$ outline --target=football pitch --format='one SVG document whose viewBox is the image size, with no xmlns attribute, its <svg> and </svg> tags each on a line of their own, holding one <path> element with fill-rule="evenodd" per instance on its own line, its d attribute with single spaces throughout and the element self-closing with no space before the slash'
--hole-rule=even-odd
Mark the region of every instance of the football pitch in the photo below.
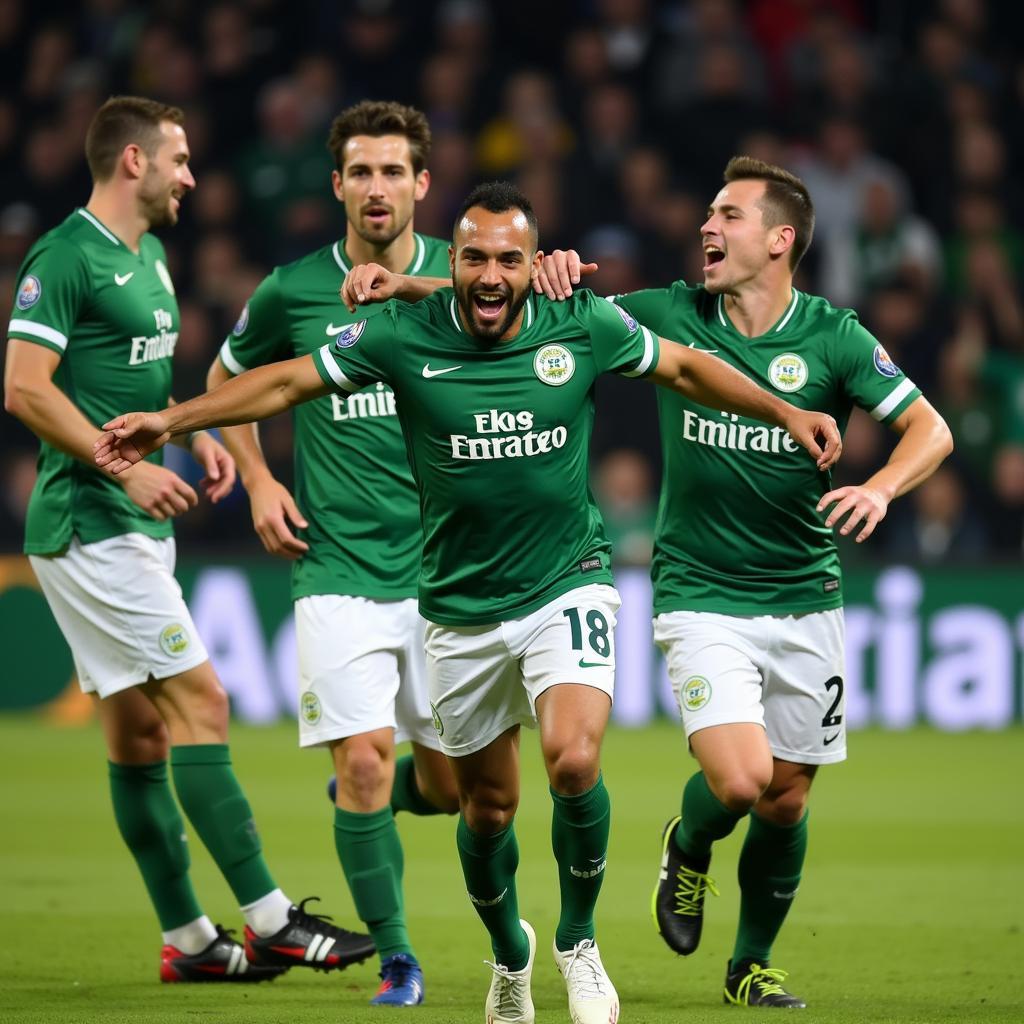
<svg viewBox="0 0 1024 1024">
<path fill-rule="evenodd" d="M 943 1022 L 1024 1020 L 1021 966 L 1024 961 L 1024 730 L 998 733 L 868 732 L 851 736 L 851 761 L 820 772 L 812 805 L 809 856 L 800 893 L 775 951 L 774 965 L 792 972 L 788 986 L 810 1004 L 800 1017 L 812 1022 Z M 57 728 L 34 716 L 0 717 L 0 784 L 4 821 L 0 855 L 0 1022 L 357 1022 L 409 1016 L 422 1024 L 480 1022 L 489 979 L 487 938 L 464 893 L 454 845 L 454 819 L 398 817 L 406 852 L 406 903 L 412 937 L 425 971 L 427 1003 L 413 1010 L 369 1008 L 377 969 L 374 961 L 331 975 L 295 969 L 275 983 L 256 986 L 162 985 L 158 983 L 159 933 L 134 865 L 117 837 L 109 804 L 101 739 L 97 727 Z M 733 937 L 737 910 L 736 863 L 743 828 L 717 847 L 712 869 L 723 895 L 710 899 L 702 947 L 686 961 L 669 953 L 653 930 L 649 910 L 662 825 L 676 810 L 682 779 L 693 770 L 677 729 L 664 723 L 638 731 L 613 730 L 605 743 L 605 777 L 614 803 L 607 879 L 598 910 L 598 936 L 604 961 L 621 995 L 623 1024 L 771 1019 L 787 1011 L 748 1011 L 721 1005 L 721 984 Z M 253 805 L 273 872 L 293 899 L 318 894 L 322 910 L 350 928 L 356 921 L 334 852 L 331 809 L 324 794 L 327 756 L 297 750 L 292 724 L 262 729 L 234 726 L 232 742 L 236 767 Z M 568 1021 L 565 990 L 549 956 L 559 897 L 550 844 L 550 809 L 535 733 L 523 734 L 524 793 L 516 825 L 521 849 L 520 909 L 539 934 L 533 989 L 538 1024 Z M 192 840 L 193 876 L 206 913 L 227 927 L 242 928 L 231 894 L 197 841 Z"/>
</svg>

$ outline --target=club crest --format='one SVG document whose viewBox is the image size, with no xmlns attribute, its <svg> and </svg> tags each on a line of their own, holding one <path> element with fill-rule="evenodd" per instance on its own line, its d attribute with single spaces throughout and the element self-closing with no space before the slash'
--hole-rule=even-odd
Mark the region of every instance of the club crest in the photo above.
<svg viewBox="0 0 1024 1024">
<path fill-rule="evenodd" d="M 806 362 L 798 355 L 794 353 L 784 353 L 774 358 L 769 365 L 768 376 L 771 383 L 777 390 L 789 393 L 799 391 L 808 381 L 808 370 Z"/>
<path fill-rule="evenodd" d="M 571 352 L 562 345 L 553 344 L 543 346 L 537 353 L 534 360 L 534 370 L 537 377 L 543 382 L 552 386 L 560 386 L 568 382 L 574 374 L 575 368 L 575 359 Z"/>
</svg>

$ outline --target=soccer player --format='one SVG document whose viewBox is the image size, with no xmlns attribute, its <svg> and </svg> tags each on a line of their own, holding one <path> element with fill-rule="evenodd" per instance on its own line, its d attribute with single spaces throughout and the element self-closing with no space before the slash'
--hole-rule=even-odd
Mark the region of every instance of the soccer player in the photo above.
<svg viewBox="0 0 1024 1024">
<path fill-rule="evenodd" d="M 424 628 L 415 600 L 422 542 L 418 502 L 390 387 L 376 381 L 349 396 L 330 395 L 297 408 L 295 416 L 297 502 L 271 474 L 262 455 L 255 424 L 224 429 L 224 436 L 250 497 L 255 527 L 269 553 L 294 560 L 293 585 L 301 682 L 299 714 L 300 745 L 329 747 L 337 775 L 334 843 L 359 916 L 366 923 L 381 959 L 381 984 L 373 1005 L 415 1005 L 424 999 L 423 977 L 406 928 L 402 895 L 403 852 L 393 812 L 404 809 L 416 814 L 456 813 L 459 804 L 454 781 L 433 726 L 425 679 Z M 428 192 L 430 131 L 423 113 L 396 103 L 364 101 L 342 112 L 333 122 L 327 145 L 337 165 L 331 176 L 334 193 L 345 209 L 348 233 L 336 243 L 274 270 L 257 288 L 207 376 L 210 389 L 251 367 L 315 351 L 360 330 L 359 320 L 381 311 L 379 304 L 353 317 L 338 302 L 338 286 L 353 265 L 371 262 L 413 275 L 448 274 L 448 243 L 414 233 L 414 204 Z M 395 742 L 410 738 L 413 753 L 395 761 Z"/>
<path fill-rule="evenodd" d="M 658 390 L 664 466 L 658 530 L 652 566 L 656 639 L 665 655 L 689 744 L 701 768 L 684 785 L 681 812 L 663 829 L 661 870 L 652 902 L 657 929 L 672 950 L 686 956 L 699 946 L 706 893 L 719 891 L 708 873 L 713 843 L 749 819 L 738 870 L 741 899 L 739 927 L 725 982 L 725 1002 L 752 1006 L 803 1007 L 805 1002 L 783 989 L 784 972 L 770 966 L 772 946 L 799 887 L 808 834 L 807 797 L 818 766 L 845 760 L 843 580 L 832 528 L 861 542 L 869 537 L 893 500 L 928 477 L 952 449 L 952 436 L 943 420 L 851 311 L 792 288 L 793 275 L 813 236 L 813 204 L 804 183 L 783 169 L 743 156 L 731 160 L 701 231 L 705 259 L 703 286 L 682 283 L 616 297 L 614 301 L 659 333 L 688 340 L 802 407 L 827 409 L 844 429 L 855 404 L 901 436 L 886 464 L 862 485 L 834 489 L 794 444 L 743 417 L 708 411 L 684 395 Z M 540 284 L 551 297 L 569 295 L 582 273 L 597 269 L 573 252 L 550 255 Z"/>
<path fill-rule="evenodd" d="M 424 540 L 418 602 L 426 620 L 428 682 L 435 727 L 456 776 L 461 804 L 456 840 L 470 898 L 490 934 L 494 958 L 485 1014 L 494 1024 L 521 1024 L 535 1019 L 530 987 L 535 948 L 534 930 L 519 918 L 515 879 L 519 854 L 512 823 L 519 796 L 518 745 L 520 725 L 537 723 L 553 801 L 552 841 L 559 872 L 561 911 L 552 950 L 566 982 L 572 1020 L 586 1024 L 616 1020 L 619 1001 L 596 946 L 593 914 L 605 869 L 610 811 L 598 755 L 610 709 L 614 670 L 613 634 L 619 602 L 609 568 L 609 546 L 587 485 L 587 456 L 593 412 L 592 387 L 599 372 L 647 377 L 707 404 L 762 418 L 803 445 L 824 468 L 838 456 L 838 433 L 830 417 L 797 409 L 758 387 L 721 360 L 659 339 L 625 311 L 584 291 L 564 305 L 531 297 L 531 280 L 540 262 L 536 220 L 526 198 L 504 182 L 474 189 L 458 214 L 449 260 L 455 288 L 443 288 L 415 305 L 389 301 L 378 315 L 358 322 L 314 354 L 254 369 L 204 395 L 158 413 L 131 413 L 112 419 L 96 443 L 96 462 L 118 474 L 169 439 L 205 424 L 251 422 L 328 393 L 349 394 L 380 380 L 392 385 L 421 507 Z"/>
<path fill-rule="evenodd" d="M 367 958 L 374 951 L 370 937 L 339 929 L 290 902 L 269 873 L 248 803 L 233 773 L 227 744 L 228 703 L 172 575 L 175 557 L 171 520 L 197 503 L 196 493 L 155 456 L 119 478 L 96 468 L 91 451 L 96 427 L 128 401 L 156 410 L 170 402 L 171 360 L 178 336 L 178 309 L 163 247 L 149 229 L 176 224 L 181 200 L 194 186 L 181 110 L 145 99 L 116 96 L 100 107 L 89 128 L 85 150 L 94 185 L 89 201 L 39 240 L 27 255 L 8 331 L 4 404 L 41 438 L 38 479 L 28 509 L 25 548 L 46 598 L 72 650 L 81 688 L 94 697 L 108 747 L 111 796 L 118 828 L 137 862 L 163 932 L 162 981 L 257 981 L 274 977 L 294 963 L 334 970 Z M 179 804 L 237 897 L 246 922 L 245 949 L 204 915 L 191 886 L 184 824 L 168 781 L 168 754 Z M 210 435 L 200 432 L 183 440 L 208 473 L 203 487 L 215 502 L 234 485 L 234 461 Z"/>
</svg>

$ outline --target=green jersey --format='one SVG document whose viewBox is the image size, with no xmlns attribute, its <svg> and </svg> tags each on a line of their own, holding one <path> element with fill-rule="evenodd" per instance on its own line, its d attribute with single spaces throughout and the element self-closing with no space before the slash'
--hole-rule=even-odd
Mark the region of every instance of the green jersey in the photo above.
<svg viewBox="0 0 1024 1024">
<path fill-rule="evenodd" d="M 9 337 L 36 343 L 62 356 L 53 381 L 97 428 L 125 410 L 158 411 L 168 404 L 172 377 L 171 360 L 178 338 L 179 313 L 162 243 L 149 233 L 142 236 L 137 254 L 131 250 L 86 209 L 77 209 L 61 224 L 41 237 L 31 248 L 24 263 L 8 329 Z M 65 549 L 74 535 L 84 544 L 135 531 L 158 538 L 172 535 L 171 521 L 159 522 L 130 501 L 119 482 L 44 442 L 40 446 L 37 480 L 28 507 L 24 551 L 33 554 L 53 554 Z M 161 451 L 147 457 L 151 462 L 162 463 Z"/>
<path fill-rule="evenodd" d="M 309 526 L 298 533 L 310 548 L 292 567 L 292 598 L 335 593 L 391 601 L 415 596 L 422 544 L 417 495 L 407 459 L 392 388 L 375 380 L 351 396 L 331 395 L 299 406 L 294 410 L 295 498 Z M 308 354 L 346 333 L 351 324 L 380 315 L 383 306 L 369 306 L 351 316 L 337 294 L 349 268 L 342 240 L 273 271 L 256 289 L 220 351 L 221 362 L 233 374 L 270 362 Z M 416 235 L 414 259 L 405 273 L 441 277 L 449 275 L 448 242 Z"/>
<path fill-rule="evenodd" d="M 652 571 L 655 614 L 677 610 L 698 610 L 745 616 L 809 612 L 842 606 L 841 574 L 835 539 L 815 507 L 832 482 L 782 428 L 712 410 L 659 388 L 658 397 L 664 468 Z M 641 291 L 615 300 L 661 335 L 714 353 L 757 382 L 800 408 L 830 413 L 844 431 L 854 404 L 888 425 L 921 395 L 849 309 L 834 309 L 826 300 L 794 290 L 791 303 L 778 322 L 762 336 L 748 339 L 731 324 L 722 297 L 677 281 L 670 288 Z"/>
<path fill-rule="evenodd" d="M 611 583 L 608 540 L 588 485 L 588 453 L 593 417 L 593 383 L 605 370 L 639 377 L 649 372 L 658 360 L 657 338 L 621 309 L 582 290 L 562 304 L 530 296 L 525 305 L 522 326 L 516 338 L 501 342 L 484 341 L 464 331 L 451 287 L 413 305 L 388 302 L 377 317 L 360 320 L 313 356 L 324 382 L 341 393 L 352 393 L 379 379 L 394 387 L 399 418 L 419 496 L 424 539 L 419 591 L 421 613 L 431 621 L 455 625 L 485 624 L 525 615 L 569 590 L 593 582 Z"/>
</svg>

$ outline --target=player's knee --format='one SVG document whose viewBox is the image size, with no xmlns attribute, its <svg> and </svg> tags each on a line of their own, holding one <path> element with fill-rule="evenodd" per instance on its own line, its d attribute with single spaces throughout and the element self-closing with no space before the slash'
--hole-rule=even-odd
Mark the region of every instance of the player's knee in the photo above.
<svg viewBox="0 0 1024 1024">
<path fill-rule="evenodd" d="M 357 799 L 362 795 L 376 792 L 383 787 L 386 781 L 390 786 L 390 780 L 386 778 L 387 766 L 381 751 L 371 743 L 362 741 L 362 737 L 353 737 L 345 741 L 336 760 L 339 781 L 339 785 Z"/>
<path fill-rule="evenodd" d="M 464 793 L 461 802 L 463 816 L 468 826 L 472 831 L 482 835 L 493 835 L 511 826 L 518 803 L 512 795 L 490 790 L 486 792 Z"/>
<path fill-rule="evenodd" d="M 445 814 L 454 814 L 458 812 L 460 807 L 459 795 L 454 779 L 449 777 L 440 779 L 434 778 L 425 779 L 420 787 L 422 795 L 441 812 Z"/>
<path fill-rule="evenodd" d="M 778 794 L 767 795 L 758 802 L 755 809 L 758 816 L 780 827 L 791 827 L 799 823 L 806 812 L 808 797 L 807 791 L 802 788 L 792 788 Z"/>
<path fill-rule="evenodd" d="M 717 780 L 713 788 L 714 793 L 722 804 L 735 813 L 741 814 L 750 811 L 758 802 L 768 784 L 768 780 L 762 781 L 751 775 L 736 775 Z"/>
<path fill-rule="evenodd" d="M 565 795 L 577 795 L 589 789 L 596 783 L 599 772 L 599 755 L 596 745 L 572 745 L 561 750 L 548 760 L 548 774 L 551 787 L 558 793 Z"/>
<path fill-rule="evenodd" d="M 118 735 L 109 737 L 108 744 L 110 759 L 116 763 L 127 764 L 150 764 L 165 760 L 169 757 L 170 741 L 169 731 L 162 718 L 155 716 L 142 722 L 133 722 L 128 728 L 120 730 Z"/>
</svg>

